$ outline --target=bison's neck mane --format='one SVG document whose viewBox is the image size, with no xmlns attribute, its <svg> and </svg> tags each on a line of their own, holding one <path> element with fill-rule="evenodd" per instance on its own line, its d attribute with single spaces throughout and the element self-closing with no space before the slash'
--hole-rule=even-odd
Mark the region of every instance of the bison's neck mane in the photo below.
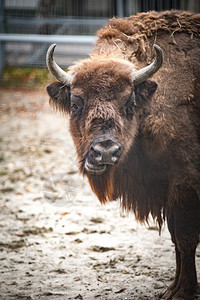
<svg viewBox="0 0 200 300">
<path fill-rule="evenodd" d="M 144 148 L 138 139 L 124 160 L 123 164 L 117 168 L 113 187 L 114 193 L 114 198 L 119 198 L 121 202 L 121 205 L 124 210 L 134 212 L 136 219 L 142 222 L 148 221 L 149 214 L 158 222 L 160 229 L 163 222 L 165 211 L 165 204 L 167 201 L 166 197 L 167 193 L 168 184 L 166 168 L 162 159 L 158 164 L 156 159 L 149 158 Z"/>
</svg>

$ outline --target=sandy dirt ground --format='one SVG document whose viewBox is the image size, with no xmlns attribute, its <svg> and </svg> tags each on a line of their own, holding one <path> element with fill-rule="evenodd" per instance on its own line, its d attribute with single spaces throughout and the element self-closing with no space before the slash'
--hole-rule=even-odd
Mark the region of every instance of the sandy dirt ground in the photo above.
<svg viewBox="0 0 200 300">
<path fill-rule="evenodd" d="M 136 222 L 133 215 L 125 216 L 120 210 L 119 203 L 113 202 L 102 207 L 90 190 L 87 181 L 79 175 L 76 160 L 76 156 L 72 141 L 68 131 L 68 118 L 54 112 L 49 106 L 48 97 L 45 92 L 37 91 L 24 91 L 0 90 L 0 225 L 0 299 L 6 300 L 25 299 L 57 300 L 80 299 L 119 299 L 156 299 L 171 282 L 175 272 L 174 248 L 165 224 L 160 237 L 155 224 L 151 223 L 149 228 Z M 197 260 L 198 278 L 200 282 L 200 246 L 197 250 Z"/>
</svg>

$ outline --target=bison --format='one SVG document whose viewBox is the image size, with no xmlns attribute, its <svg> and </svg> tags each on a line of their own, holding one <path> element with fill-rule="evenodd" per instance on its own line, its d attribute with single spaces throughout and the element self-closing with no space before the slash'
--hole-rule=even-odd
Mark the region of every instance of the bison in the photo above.
<svg viewBox="0 0 200 300">
<path fill-rule="evenodd" d="M 133 212 L 139 222 L 148 222 L 150 214 L 157 222 L 160 230 L 166 218 L 172 241 L 175 245 L 176 259 L 176 271 L 174 281 L 161 298 L 166 299 L 194 299 L 195 292 L 197 287 L 197 276 L 195 264 L 195 253 L 199 241 L 200 225 L 200 14 L 172 10 L 172 11 L 140 13 L 124 19 L 113 18 L 103 28 L 98 31 L 98 38 L 95 46 L 89 57 L 74 64 L 66 74 L 56 63 L 53 57 L 55 45 L 51 45 L 47 53 L 47 65 L 49 70 L 58 81 L 49 85 L 47 91 L 50 97 L 50 103 L 56 108 L 70 115 L 70 131 L 76 148 L 80 172 L 87 176 L 92 189 L 102 203 L 118 199 L 123 209 Z"/>
</svg>

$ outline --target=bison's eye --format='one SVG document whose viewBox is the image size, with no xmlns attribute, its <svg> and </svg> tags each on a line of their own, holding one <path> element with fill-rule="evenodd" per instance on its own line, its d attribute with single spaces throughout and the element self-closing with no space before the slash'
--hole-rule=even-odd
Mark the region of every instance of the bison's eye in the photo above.
<svg viewBox="0 0 200 300">
<path fill-rule="evenodd" d="M 136 104 L 135 99 L 135 94 L 133 93 L 132 95 L 126 103 L 125 108 L 125 110 L 126 116 L 128 120 L 132 120 L 132 116 L 133 117 Z"/>
<path fill-rule="evenodd" d="M 84 104 L 83 99 L 79 96 L 73 95 L 72 93 L 71 98 L 71 112 L 73 116 L 79 116 L 81 114 Z"/>
</svg>

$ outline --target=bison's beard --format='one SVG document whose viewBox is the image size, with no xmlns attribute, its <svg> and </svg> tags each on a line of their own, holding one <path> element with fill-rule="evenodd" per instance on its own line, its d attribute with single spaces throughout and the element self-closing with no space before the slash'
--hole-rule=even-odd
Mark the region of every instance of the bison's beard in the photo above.
<svg viewBox="0 0 200 300">
<path fill-rule="evenodd" d="M 115 170 L 116 166 L 114 166 L 106 165 L 105 171 L 101 174 L 92 174 L 87 171 L 85 167 L 86 158 L 85 158 L 79 161 L 79 167 L 80 173 L 82 173 L 84 177 L 86 175 L 87 177 L 92 190 L 96 195 L 101 203 L 101 204 L 105 204 L 108 201 L 116 200 L 114 198 L 114 178 Z"/>
<path fill-rule="evenodd" d="M 114 200 L 113 197 L 113 182 L 114 172 L 113 167 L 107 167 L 106 171 L 103 174 L 99 175 L 94 175 L 86 174 L 88 178 L 92 191 L 95 193 L 99 200 L 102 204 L 107 203 L 105 202 Z"/>
</svg>

